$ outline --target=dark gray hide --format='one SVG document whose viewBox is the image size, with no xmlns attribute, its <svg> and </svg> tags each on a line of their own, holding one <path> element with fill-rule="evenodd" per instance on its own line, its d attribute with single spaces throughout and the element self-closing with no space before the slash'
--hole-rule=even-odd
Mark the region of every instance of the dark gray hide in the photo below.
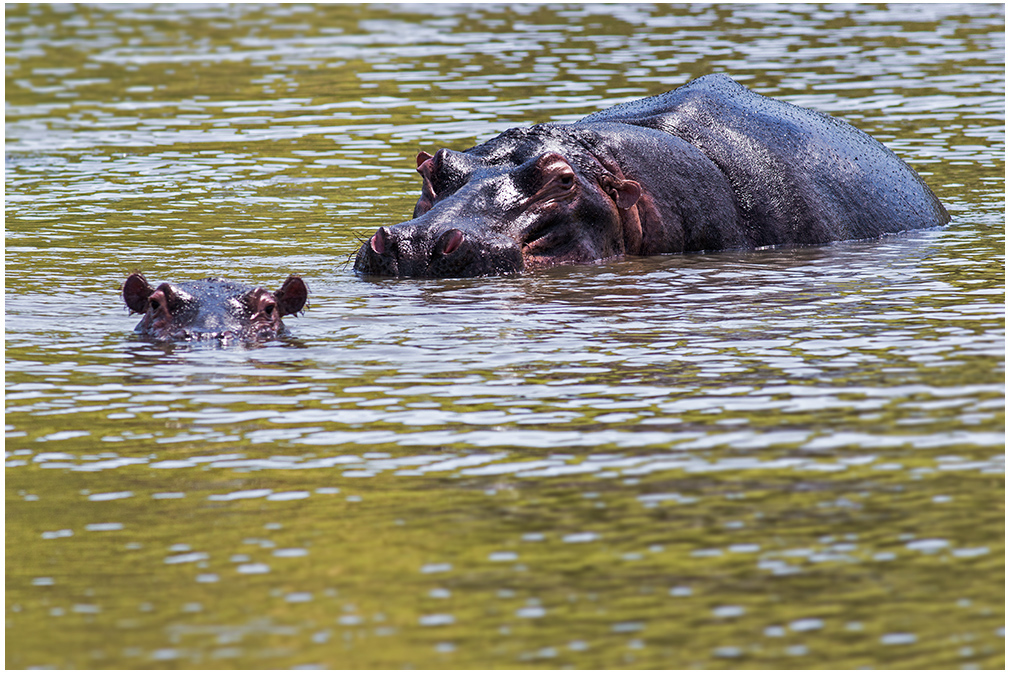
<svg viewBox="0 0 1010 674">
<path fill-rule="evenodd" d="M 574 124 L 548 124 L 508 130 L 488 142 L 460 153 L 443 148 L 434 155 L 418 154 L 418 170 L 423 178 L 422 194 L 410 221 L 379 229 L 359 250 L 354 269 L 365 275 L 455 277 L 511 273 L 535 267 L 596 261 L 620 256 L 751 248 L 783 244 L 817 244 L 840 240 L 875 238 L 887 233 L 944 225 L 950 218 L 920 177 L 890 150 L 844 121 L 754 93 L 722 74 L 701 77 L 671 92 L 599 111 Z"/>
<path fill-rule="evenodd" d="M 279 290 L 272 292 L 260 287 L 254 287 L 216 278 L 174 284 L 165 282 L 153 288 L 141 274 L 133 273 L 123 284 L 122 295 L 131 312 L 142 313 L 143 317 L 136 327 L 137 333 L 161 341 L 215 340 L 222 342 L 236 340 L 248 342 L 275 339 L 285 330 L 280 317 L 302 311 L 307 298 L 307 287 L 299 277 L 290 276 Z"/>
</svg>

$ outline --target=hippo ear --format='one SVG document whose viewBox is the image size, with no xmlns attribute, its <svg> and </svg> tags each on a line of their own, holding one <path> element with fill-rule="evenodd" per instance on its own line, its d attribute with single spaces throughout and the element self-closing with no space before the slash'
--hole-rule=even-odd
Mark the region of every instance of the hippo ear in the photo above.
<svg viewBox="0 0 1010 674">
<path fill-rule="evenodd" d="M 129 276 L 125 282 L 122 289 L 122 294 L 125 302 L 131 312 L 138 313 L 143 313 L 147 311 L 149 297 L 154 291 L 141 273 L 134 273 Z"/>
<path fill-rule="evenodd" d="M 612 198 L 620 210 L 627 210 L 634 206 L 640 198 L 642 193 L 641 185 L 637 182 L 632 180 L 622 180 L 608 173 L 603 176 L 601 180 L 601 184 L 604 189 Z"/>
<path fill-rule="evenodd" d="M 287 279 L 279 290 L 274 294 L 281 316 L 295 314 L 304 308 L 307 298 L 307 287 L 300 277 L 291 275 Z"/>
<path fill-rule="evenodd" d="M 432 182 L 432 175 L 434 171 L 434 165 L 433 156 L 426 152 L 422 151 L 418 153 L 416 160 L 417 164 L 417 172 L 423 177 L 422 191 L 421 196 L 415 206 L 414 212 L 412 217 L 416 218 L 424 214 L 433 207 L 435 198 L 435 193 Z"/>
<path fill-rule="evenodd" d="M 641 196 L 642 191 L 639 183 L 632 180 L 625 180 L 618 182 L 612 190 L 611 195 L 620 209 L 627 210 L 633 207 L 638 201 Z"/>
</svg>

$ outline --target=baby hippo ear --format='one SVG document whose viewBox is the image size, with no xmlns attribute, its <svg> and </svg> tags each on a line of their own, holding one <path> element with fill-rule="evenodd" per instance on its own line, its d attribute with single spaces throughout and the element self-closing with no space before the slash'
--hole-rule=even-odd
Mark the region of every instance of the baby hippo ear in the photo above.
<svg viewBox="0 0 1010 674">
<path fill-rule="evenodd" d="M 286 280 L 278 291 L 274 293 L 281 316 L 294 314 L 302 310 L 306 303 L 307 297 L 307 287 L 300 277 L 291 275 Z"/>
<path fill-rule="evenodd" d="M 133 273 L 128 277 L 123 286 L 122 291 L 122 295 L 126 304 L 131 311 L 135 313 L 146 313 L 148 306 L 148 300 L 154 290 L 148 283 L 143 275 L 139 273 Z"/>
<path fill-rule="evenodd" d="M 619 209 L 623 210 L 627 210 L 634 206 L 641 197 L 642 191 L 640 184 L 633 180 L 622 180 L 610 174 L 606 174 L 601 181 L 602 186 L 615 202 Z"/>
</svg>

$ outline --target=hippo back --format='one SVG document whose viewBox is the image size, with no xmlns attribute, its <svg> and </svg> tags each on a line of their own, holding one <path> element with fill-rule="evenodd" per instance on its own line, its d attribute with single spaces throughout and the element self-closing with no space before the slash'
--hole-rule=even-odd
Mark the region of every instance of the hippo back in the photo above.
<svg viewBox="0 0 1010 674">
<path fill-rule="evenodd" d="M 616 122 L 658 129 L 682 138 L 705 154 L 729 178 L 750 235 L 758 246 L 786 243 L 822 243 L 835 240 L 871 238 L 887 233 L 944 225 L 950 216 L 915 171 L 882 144 L 842 120 L 756 94 L 726 76 L 715 73 L 698 79 L 669 93 L 627 103 L 592 114 L 577 123 Z"/>
</svg>

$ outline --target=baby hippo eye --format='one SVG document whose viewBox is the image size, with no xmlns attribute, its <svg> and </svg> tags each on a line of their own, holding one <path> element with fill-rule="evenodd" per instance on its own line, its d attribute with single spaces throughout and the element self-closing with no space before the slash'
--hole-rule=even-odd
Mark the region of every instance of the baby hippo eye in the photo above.
<svg viewBox="0 0 1010 674">
<path fill-rule="evenodd" d="M 160 304 L 158 300 L 154 299 L 150 301 L 150 308 L 155 312 L 157 312 L 160 308 Z"/>
</svg>

